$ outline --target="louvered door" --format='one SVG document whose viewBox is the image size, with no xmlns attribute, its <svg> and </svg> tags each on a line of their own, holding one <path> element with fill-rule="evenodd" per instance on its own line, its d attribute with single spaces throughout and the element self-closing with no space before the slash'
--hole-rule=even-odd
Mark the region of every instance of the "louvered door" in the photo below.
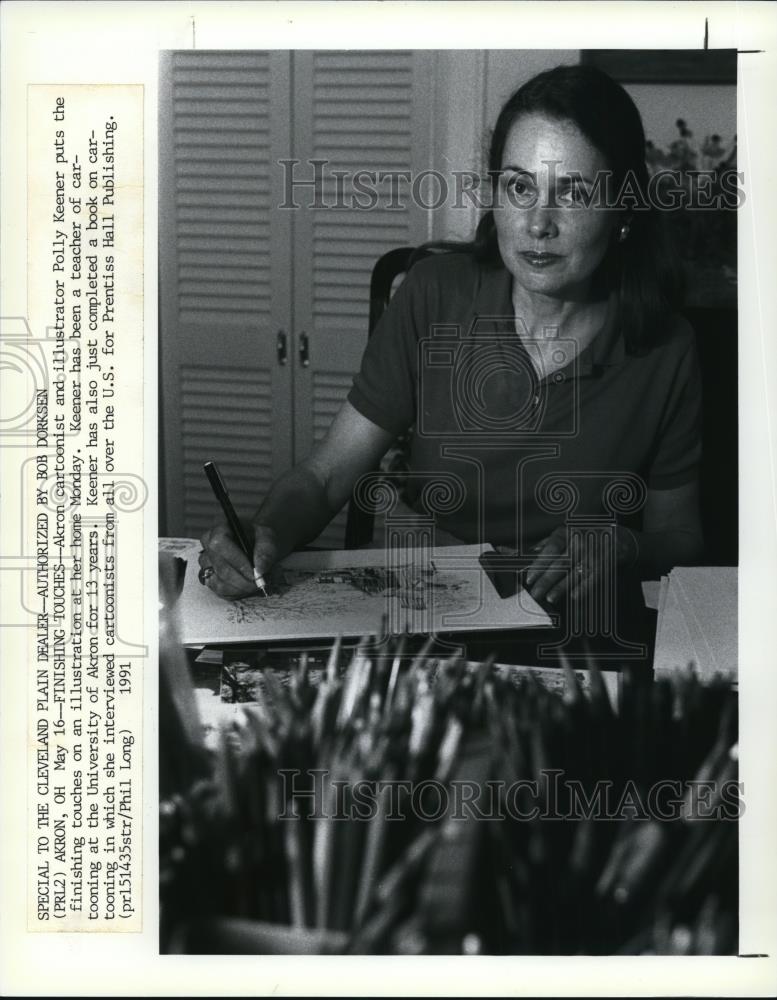
<svg viewBox="0 0 777 1000">
<path fill-rule="evenodd" d="M 309 453 L 344 399 L 366 343 L 370 276 L 374 263 L 386 250 L 426 240 L 430 213 L 410 199 L 411 181 L 386 178 L 377 185 L 378 203 L 367 212 L 354 205 L 352 175 L 356 170 L 418 173 L 429 166 L 431 52 L 209 52 L 169 53 L 163 61 L 160 83 L 160 272 L 162 479 L 166 485 L 165 533 L 196 535 L 214 518 L 214 502 L 201 469 L 208 457 L 219 463 L 239 511 L 250 514 L 276 476 Z M 287 177 L 280 161 L 296 159 L 295 177 L 310 179 L 313 160 L 326 160 L 321 188 L 294 191 L 300 209 L 278 208 L 287 201 Z M 344 515 L 319 538 L 319 544 L 342 545 Z M 314 195 L 328 206 L 337 200 L 336 182 L 346 207 L 307 208 Z M 287 364 L 279 364 L 277 350 L 279 332 L 285 337 Z M 345 181 L 335 181 L 336 171 L 348 171 Z"/>
<path fill-rule="evenodd" d="M 306 207 L 294 212 L 295 278 L 295 450 L 301 458 L 324 432 L 345 397 L 366 345 L 369 305 L 369 280 L 374 263 L 383 253 L 399 246 L 416 245 L 428 237 L 429 211 L 411 202 L 412 181 L 387 177 L 376 184 L 377 205 L 361 209 L 354 198 L 353 176 L 356 171 L 407 172 L 414 178 L 429 166 L 431 122 L 430 101 L 430 52 L 398 51 L 319 51 L 294 53 L 294 155 L 303 161 L 324 161 L 315 201 L 311 189 L 302 189 L 298 202 L 330 207 Z M 345 518 L 342 513 L 319 539 L 319 544 L 342 546 Z M 299 355 L 307 353 L 307 365 Z"/>
<path fill-rule="evenodd" d="M 162 385 L 160 403 L 166 507 L 163 530 L 168 534 L 198 535 L 218 511 L 201 467 L 208 458 L 218 462 L 238 510 L 246 516 L 253 512 L 274 478 L 292 464 L 292 365 L 278 363 L 278 336 L 291 338 L 291 217 L 275 208 L 283 200 L 282 180 L 275 164 L 290 151 L 290 52 L 197 52 L 165 54 L 160 79 L 160 305 Z"/>
</svg>

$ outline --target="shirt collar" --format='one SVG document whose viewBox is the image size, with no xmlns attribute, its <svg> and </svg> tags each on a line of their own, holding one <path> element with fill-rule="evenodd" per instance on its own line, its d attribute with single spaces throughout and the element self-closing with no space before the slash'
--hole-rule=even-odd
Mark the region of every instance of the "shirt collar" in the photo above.
<svg viewBox="0 0 777 1000">
<path fill-rule="evenodd" d="M 476 291 L 473 309 L 477 333 L 508 333 L 514 331 L 514 313 L 512 303 L 512 276 L 504 266 L 496 268 L 481 267 L 479 284 Z M 595 369 L 619 364 L 625 359 L 625 344 L 617 319 L 617 298 L 614 292 L 610 295 L 605 323 L 592 342 L 577 357 L 577 375 L 591 375 Z"/>
</svg>

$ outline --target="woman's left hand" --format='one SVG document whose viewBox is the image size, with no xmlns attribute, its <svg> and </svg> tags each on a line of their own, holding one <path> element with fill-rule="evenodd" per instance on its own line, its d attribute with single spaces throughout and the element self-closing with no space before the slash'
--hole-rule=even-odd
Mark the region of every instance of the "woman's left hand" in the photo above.
<svg viewBox="0 0 777 1000">
<path fill-rule="evenodd" d="M 536 555 L 535 562 L 528 568 L 525 579 L 526 587 L 534 599 L 558 605 L 568 596 L 570 600 L 577 600 L 598 581 L 604 568 L 603 556 L 598 545 L 594 554 L 582 546 L 578 535 L 573 534 L 570 545 L 567 549 L 568 530 L 562 525 L 530 550 Z M 635 538 L 632 532 L 620 525 L 615 527 L 615 559 L 618 564 L 632 563 L 637 555 Z"/>
</svg>

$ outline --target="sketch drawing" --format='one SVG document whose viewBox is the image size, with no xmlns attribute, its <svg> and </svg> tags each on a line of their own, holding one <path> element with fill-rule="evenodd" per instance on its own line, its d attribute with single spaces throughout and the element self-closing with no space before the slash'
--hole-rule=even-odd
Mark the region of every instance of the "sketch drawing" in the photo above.
<svg viewBox="0 0 777 1000">
<path fill-rule="evenodd" d="M 227 619 L 234 624 L 269 620 L 298 621 L 313 614 L 346 614 L 353 604 L 354 590 L 368 597 L 396 600 L 401 608 L 427 611 L 435 604 L 435 597 L 444 598 L 444 604 L 454 606 L 453 597 L 464 585 L 456 579 L 441 577 L 432 561 L 430 567 L 400 566 L 395 569 L 378 566 L 358 566 L 316 571 L 282 568 L 274 582 L 273 593 L 267 598 L 257 597 L 231 602 L 227 609 Z"/>
<path fill-rule="evenodd" d="M 483 546 L 453 546 L 395 552 L 380 550 L 315 551 L 294 554 L 286 559 L 272 578 L 270 594 L 232 602 L 222 600 L 197 581 L 197 558 L 189 558 L 183 590 L 178 603 L 182 641 L 188 644 L 309 638 L 342 635 L 382 634 L 385 622 L 392 632 L 460 631 L 471 628 L 507 628 L 548 625 L 548 617 L 527 594 L 501 601 L 477 562 Z"/>
<path fill-rule="evenodd" d="M 183 555 L 199 551 L 201 547 L 199 542 L 195 539 L 185 538 L 176 538 L 168 537 L 159 539 L 158 546 L 159 551 L 176 555 Z"/>
</svg>

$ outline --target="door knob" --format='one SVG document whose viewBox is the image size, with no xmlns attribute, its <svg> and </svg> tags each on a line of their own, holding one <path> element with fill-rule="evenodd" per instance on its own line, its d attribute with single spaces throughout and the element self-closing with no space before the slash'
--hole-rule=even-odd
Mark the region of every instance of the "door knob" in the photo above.
<svg viewBox="0 0 777 1000">
<path fill-rule="evenodd" d="M 310 363 L 309 354 L 309 339 L 307 335 L 303 330 L 300 335 L 299 356 L 301 367 L 308 367 Z"/>
<path fill-rule="evenodd" d="M 281 365 L 285 365 L 287 361 L 287 336 L 283 330 L 279 330 L 276 339 L 276 350 L 278 362 Z"/>
</svg>

